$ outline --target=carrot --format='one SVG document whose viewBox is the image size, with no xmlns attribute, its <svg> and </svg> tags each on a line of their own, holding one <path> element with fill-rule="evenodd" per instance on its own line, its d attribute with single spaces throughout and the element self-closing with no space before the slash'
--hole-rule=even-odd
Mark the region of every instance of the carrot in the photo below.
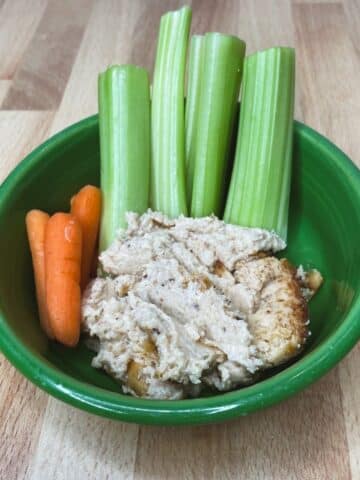
<svg viewBox="0 0 360 480">
<path fill-rule="evenodd" d="M 55 337 L 51 328 L 46 303 L 45 276 L 45 256 L 44 247 L 46 226 L 48 222 L 49 218 L 48 214 L 39 210 L 32 210 L 27 213 L 25 220 L 27 232 L 32 258 L 38 308 L 41 325 L 46 334 L 51 339 Z"/>
<path fill-rule="evenodd" d="M 71 212 L 78 220 L 82 228 L 83 238 L 82 243 L 81 285 L 83 290 L 86 286 L 90 277 L 94 255 L 95 253 L 99 229 L 101 210 L 101 192 L 99 188 L 89 185 L 87 185 L 80 190 L 75 197 L 71 198 Z"/>
<path fill-rule="evenodd" d="M 73 215 L 65 213 L 56 213 L 49 220 L 46 228 L 45 241 L 45 261 L 46 299 L 50 322 L 55 338 L 60 342 L 68 346 L 74 346 L 78 343 L 80 332 L 80 320 L 81 292 L 80 288 L 81 268 L 82 233 L 80 222 Z"/>
</svg>

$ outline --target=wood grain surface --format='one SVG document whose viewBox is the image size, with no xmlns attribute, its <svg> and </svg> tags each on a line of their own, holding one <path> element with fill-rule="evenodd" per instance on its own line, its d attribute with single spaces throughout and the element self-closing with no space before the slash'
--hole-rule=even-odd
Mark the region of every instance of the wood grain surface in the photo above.
<svg viewBox="0 0 360 480">
<path fill-rule="evenodd" d="M 270 409 L 220 425 L 170 428 L 146 427 L 114 422 L 84 413 L 53 399 L 27 381 L 0 355 L 0 480 L 171 479 L 318 480 L 360 479 L 360 345 L 335 369 L 306 391 Z M 97 74 L 109 64 L 131 62 L 143 65 L 152 73 L 157 29 L 161 13 L 183 4 L 175 0 L 0 0 L 0 182 L 30 150 L 51 134 L 97 110 Z M 246 39 L 249 52 L 279 44 L 295 46 L 297 53 L 297 89 L 296 116 L 335 141 L 360 167 L 360 47 L 360 0 L 328 1 L 288 0 L 193 0 L 193 32 L 216 30 L 236 34 Z"/>
</svg>

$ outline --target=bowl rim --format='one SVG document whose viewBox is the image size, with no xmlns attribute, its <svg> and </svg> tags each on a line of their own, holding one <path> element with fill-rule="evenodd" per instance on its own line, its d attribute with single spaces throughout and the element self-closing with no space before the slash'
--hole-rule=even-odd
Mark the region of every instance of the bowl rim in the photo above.
<svg viewBox="0 0 360 480">
<path fill-rule="evenodd" d="M 277 403 L 304 389 L 318 379 L 336 365 L 352 348 L 360 338 L 360 295 L 357 294 L 350 312 L 338 328 L 308 354 L 281 372 L 256 384 L 234 391 L 210 397 L 172 401 L 173 400 L 151 400 L 136 398 L 107 390 L 78 380 L 54 367 L 44 358 L 27 348 L 13 332 L 0 308 L 0 349 L 10 362 L 29 380 L 53 396 L 71 405 L 92 413 L 118 420 L 143 424 L 175 425 L 180 424 L 196 424 L 216 422 L 242 416 Z M 11 194 L 12 189 L 41 159 L 50 150 L 55 149 L 70 138 L 95 126 L 98 122 L 98 115 L 93 115 L 73 124 L 51 137 L 25 157 L 9 175 L 0 187 L 0 213 L 4 202 Z M 297 133 L 324 150 L 336 167 L 346 179 L 354 199 L 360 206 L 360 171 L 350 159 L 335 145 L 313 129 L 295 120 L 295 128 Z M 357 220 L 360 225 L 360 213 Z"/>
</svg>

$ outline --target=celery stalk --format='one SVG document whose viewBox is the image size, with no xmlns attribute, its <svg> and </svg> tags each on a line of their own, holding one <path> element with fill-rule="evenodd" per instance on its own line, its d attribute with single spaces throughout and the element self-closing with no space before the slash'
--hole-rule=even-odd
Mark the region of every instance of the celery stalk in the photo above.
<svg viewBox="0 0 360 480">
<path fill-rule="evenodd" d="M 152 98 L 152 141 L 151 204 L 153 209 L 161 211 L 171 217 L 187 214 L 185 180 L 185 139 L 184 116 L 184 83 L 186 54 L 191 18 L 191 11 L 189 7 L 184 7 L 179 10 L 165 14 L 161 19 L 153 81 Z"/>
<path fill-rule="evenodd" d="M 194 35 L 191 37 L 189 57 L 188 79 L 187 92 L 185 114 L 186 155 L 186 180 L 188 205 L 191 204 L 191 198 L 194 172 L 195 162 L 195 151 L 197 127 L 197 121 L 200 92 L 203 51 L 204 40 L 204 36 L 198 35 Z"/>
<path fill-rule="evenodd" d="M 196 139 L 194 157 L 194 168 L 191 207 L 191 213 L 193 217 L 205 216 L 213 213 L 219 216 L 222 212 L 224 182 L 231 138 L 242 75 L 243 63 L 245 51 L 245 43 L 237 37 L 215 33 L 207 33 L 204 38 L 200 92 L 199 102 L 195 128 L 196 132 Z"/>
<path fill-rule="evenodd" d="M 260 227 L 276 231 L 286 242 L 291 171 L 295 72 L 295 54 L 292 48 L 278 47 L 253 54 L 245 59 L 244 80 L 239 127 L 235 160 L 226 206 L 224 218 L 225 222 L 254 227 Z"/>
<path fill-rule="evenodd" d="M 105 250 L 112 242 L 119 227 L 126 227 L 125 212 L 130 211 L 142 213 L 148 208 L 149 194 L 150 159 L 150 93 L 148 75 L 144 69 L 131 65 L 111 66 L 99 76 L 98 84 L 99 92 L 99 114 L 101 161 L 101 188 L 103 195 L 103 204 L 100 234 L 100 251 Z"/>
</svg>

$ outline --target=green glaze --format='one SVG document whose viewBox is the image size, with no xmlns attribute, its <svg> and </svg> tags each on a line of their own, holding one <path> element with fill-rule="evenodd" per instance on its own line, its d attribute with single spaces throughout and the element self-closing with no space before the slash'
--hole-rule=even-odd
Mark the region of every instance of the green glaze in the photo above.
<svg viewBox="0 0 360 480">
<path fill-rule="evenodd" d="M 30 380 L 56 397 L 82 409 L 111 418 L 138 423 L 160 424 L 209 423 L 247 414 L 280 401 L 309 385 L 335 365 L 355 344 L 360 337 L 360 248 L 360 172 L 342 152 L 320 135 L 300 123 L 295 123 L 293 185 L 290 206 L 289 247 L 285 254 L 294 262 L 319 268 L 325 279 L 325 284 L 310 305 L 311 326 L 312 334 L 305 353 L 299 360 L 271 377 L 252 386 L 228 393 L 199 399 L 178 401 L 158 401 L 138 399 L 122 395 L 116 382 L 104 373 L 93 369 L 90 365 L 92 354 L 82 343 L 77 349 L 69 350 L 47 340 L 40 329 L 37 315 L 29 250 L 27 244 L 24 222 L 25 213 L 32 208 L 39 208 L 50 212 L 69 208 L 69 198 L 85 183 L 99 184 L 99 155 L 98 118 L 94 116 L 70 127 L 49 140 L 34 151 L 16 168 L 0 188 L 0 252 L 1 260 L 0 283 L 0 347 L 9 360 Z"/>
</svg>

